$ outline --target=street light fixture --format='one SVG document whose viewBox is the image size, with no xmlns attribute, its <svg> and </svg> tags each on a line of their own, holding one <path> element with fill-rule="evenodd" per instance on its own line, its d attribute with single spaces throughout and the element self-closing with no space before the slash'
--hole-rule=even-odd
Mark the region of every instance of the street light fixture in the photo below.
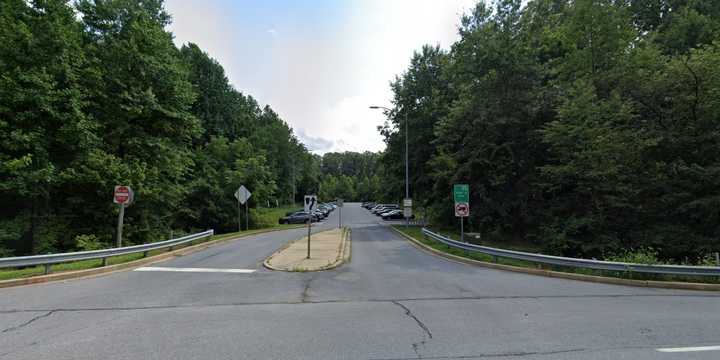
<svg viewBox="0 0 720 360">
<path fill-rule="evenodd" d="M 408 120 L 406 111 L 404 115 L 405 131 L 405 199 L 410 199 L 409 194 L 409 173 L 408 150 Z M 370 106 L 369 109 L 381 109 L 391 113 L 392 110 L 386 107 L 380 106 Z M 406 227 L 409 226 L 409 217 L 406 217 Z"/>
</svg>

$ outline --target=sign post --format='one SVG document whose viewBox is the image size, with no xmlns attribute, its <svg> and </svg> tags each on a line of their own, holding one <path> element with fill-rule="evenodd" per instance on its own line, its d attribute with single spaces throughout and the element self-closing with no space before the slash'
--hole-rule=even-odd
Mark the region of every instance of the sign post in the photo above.
<svg viewBox="0 0 720 360">
<path fill-rule="evenodd" d="M 116 247 L 118 248 L 122 247 L 122 234 L 124 218 L 124 214 L 125 206 L 124 204 L 120 204 L 119 217 L 118 215 L 117 232 Z"/>
<path fill-rule="evenodd" d="M 460 218 L 461 242 L 464 242 L 464 218 L 469 216 L 469 185 L 465 184 L 455 184 L 453 188 L 453 192 L 454 202 L 455 216 Z"/>
<path fill-rule="evenodd" d="M 125 207 L 130 204 L 131 204 L 134 199 L 134 194 L 132 190 L 129 186 L 117 185 L 114 189 L 114 193 L 113 202 L 120 206 L 118 218 L 117 229 L 116 235 L 117 233 L 116 245 L 118 248 L 122 247 L 122 233 L 124 222 L 124 217 Z"/>
<path fill-rule="evenodd" d="M 403 201 L 403 216 L 405 217 L 406 221 L 406 227 L 410 226 L 409 225 L 409 220 L 412 216 L 412 199 L 406 197 Z"/>
<path fill-rule="evenodd" d="M 312 212 L 315 208 L 317 203 L 317 195 L 305 195 L 304 200 L 304 211 L 308 214 L 307 227 L 308 234 L 307 247 L 307 259 L 310 259 L 310 250 L 311 230 L 312 216 Z"/>
<path fill-rule="evenodd" d="M 336 202 L 339 209 L 339 224 L 338 228 L 341 228 L 342 226 L 342 210 L 344 202 L 344 200 L 339 198 L 338 198 Z"/>
<path fill-rule="evenodd" d="M 248 216 L 248 203 L 247 201 L 252 195 L 248 189 L 242 184 L 235 193 L 234 195 L 238 201 L 238 231 L 242 231 L 241 221 L 241 217 L 240 204 L 245 204 L 245 211 L 246 229 L 247 231 L 249 227 Z"/>
</svg>

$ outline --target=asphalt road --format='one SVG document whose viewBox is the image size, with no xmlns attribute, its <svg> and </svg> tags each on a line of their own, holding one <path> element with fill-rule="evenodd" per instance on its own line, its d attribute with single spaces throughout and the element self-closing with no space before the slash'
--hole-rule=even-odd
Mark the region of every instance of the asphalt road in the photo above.
<svg viewBox="0 0 720 360">
<path fill-rule="evenodd" d="M 255 269 L 253 274 L 125 271 L 93 278 L 4 289 L 0 289 L 0 359 L 460 359 L 719 359 L 720 350 L 687 352 L 686 347 L 720 346 L 720 294 L 615 286 L 518 274 L 455 263 L 419 251 L 356 204 L 346 204 L 342 218 L 352 226 L 352 260 L 338 269 L 317 273 L 281 273 L 262 269 L 261 261 L 287 241 L 302 236 L 303 228 L 248 237 L 153 266 L 180 268 Z M 337 211 L 315 230 L 337 226 Z M 659 352 L 660 348 L 682 348 L 679 352 Z"/>
</svg>

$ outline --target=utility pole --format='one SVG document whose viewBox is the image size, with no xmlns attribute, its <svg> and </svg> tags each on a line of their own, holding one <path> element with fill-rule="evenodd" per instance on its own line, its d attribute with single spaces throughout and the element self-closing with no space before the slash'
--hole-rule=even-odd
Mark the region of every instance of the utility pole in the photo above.
<svg viewBox="0 0 720 360">
<path fill-rule="evenodd" d="M 292 198 L 291 203 L 293 207 L 295 205 L 296 193 L 296 171 L 295 162 L 293 162 L 292 165 Z"/>
<path fill-rule="evenodd" d="M 409 194 L 409 172 L 408 149 L 408 121 L 407 112 L 405 112 L 405 156 L 405 199 L 410 199 Z M 406 216 L 406 228 L 409 227 L 409 218 L 410 217 Z"/>
</svg>

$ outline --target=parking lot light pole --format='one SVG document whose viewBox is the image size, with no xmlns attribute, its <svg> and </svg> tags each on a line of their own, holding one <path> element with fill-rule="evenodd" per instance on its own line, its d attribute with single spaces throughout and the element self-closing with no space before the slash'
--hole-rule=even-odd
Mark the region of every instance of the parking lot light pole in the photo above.
<svg viewBox="0 0 720 360">
<path fill-rule="evenodd" d="M 405 192 L 405 199 L 409 199 L 409 169 L 408 152 L 408 122 L 407 111 L 404 115 L 405 133 Z M 392 110 L 386 107 L 380 106 L 370 106 L 369 109 L 381 109 L 391 113 Z M 409 217 L 406 217 L 406 227 L 410 226 L 409 225 Z"/>
</svg>

